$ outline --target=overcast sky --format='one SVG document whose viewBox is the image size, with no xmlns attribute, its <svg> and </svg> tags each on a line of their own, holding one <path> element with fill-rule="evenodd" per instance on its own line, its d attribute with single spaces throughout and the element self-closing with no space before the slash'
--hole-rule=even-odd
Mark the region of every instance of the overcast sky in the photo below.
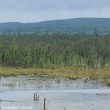
<svg viewBox="0 0 110 110">
<path fill-rule="evenodd" d="M 84 17 L 93 17 L 110 18 L 110 0 L 0 0 L 0 22 L 35 22 L 48 20 L 61 19 L 73 18 Z"/>
</svg>

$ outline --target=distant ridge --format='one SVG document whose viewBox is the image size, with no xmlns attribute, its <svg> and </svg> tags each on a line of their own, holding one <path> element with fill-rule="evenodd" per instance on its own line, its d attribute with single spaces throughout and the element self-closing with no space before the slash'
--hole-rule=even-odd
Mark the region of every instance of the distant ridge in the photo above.
<svg viewBox="0 0 110 110">
<path fill-rule="evenodd" d="M 46 21 L 31 23 L 24 23 L 14 22 L 0 23 L 0 32 L 17 32 L 34 33 L 76 33 L 93 34 L 110 34 L 110 18 L 75 18 L 71 19 L 55 20 Z"/>
</svg>

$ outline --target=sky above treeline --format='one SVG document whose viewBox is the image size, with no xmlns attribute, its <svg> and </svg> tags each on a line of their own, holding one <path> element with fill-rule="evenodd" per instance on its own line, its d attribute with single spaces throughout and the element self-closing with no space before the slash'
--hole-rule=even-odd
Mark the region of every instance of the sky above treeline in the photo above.
<svg viewBox="0 0 110 110">
<path fill-rule="evenodd" d="M 0 22 L 36 22 L 50 20 L 61 19 L 78 18 L 92 17 L 99 18 L 110 18 L 110 0 L 0 0 Z"/>
</svg>

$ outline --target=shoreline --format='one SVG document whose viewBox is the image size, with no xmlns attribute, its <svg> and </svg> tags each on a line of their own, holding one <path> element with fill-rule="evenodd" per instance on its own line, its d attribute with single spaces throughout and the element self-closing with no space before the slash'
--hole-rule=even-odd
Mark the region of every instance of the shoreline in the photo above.
<svg viewBox="0 0 110 110">
<path fill-rule="evenodd" d="M 41 77 L 56 78 L 58 77 L 67 78 L 71 80 L 82 79 L 86 80 L 84 81 L 91 80 L 100 80 L 105 84 L 108 86 L 110 86 L 110 70 L 109 68 L 99 69 L 98 69 L 78 68 L 79 69 L 66 67 L 64 68 L 54 68 L 56 69 L 48 68 L 41 68 L 43 69 L 32 67 L 34 68 L 23 68 L 7 67 L 0 67 L 0 77 L 4 76 L 5 77 L 14 76 L 14 77 L 23 75 L 26 76 L 35 76 L 39 77 L 43 78 Z"/>
</svg>

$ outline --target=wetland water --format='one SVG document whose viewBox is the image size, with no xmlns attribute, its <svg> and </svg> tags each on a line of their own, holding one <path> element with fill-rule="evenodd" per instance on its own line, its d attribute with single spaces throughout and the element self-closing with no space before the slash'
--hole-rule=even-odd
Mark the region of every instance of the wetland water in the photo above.
<svg viewBox="0 0 110 110">
<path fill-rule="evenodd" d="M 10 110 L 11 107 L 13 108 L 11 110 L 21 110 L 19 109 L 28 110 L 43 110 L 43 99 L 46 98 L 46 110 L 109 110 L 110 108 L 110 88 L 107 87 L 103 85 L 98 81 L 89 81 L 85 82 L 84 80 L 79 80 L 59 79 L 52 79 L 44 78 L 32 77 L 21 76 L 17 77 L 1 77 L 0 80 L 0 104 L 1 110 Z M 33 98 L 33 94 L 35 93 L 39 94 L 39 101 L 34 101 Z"/>
</svg>

